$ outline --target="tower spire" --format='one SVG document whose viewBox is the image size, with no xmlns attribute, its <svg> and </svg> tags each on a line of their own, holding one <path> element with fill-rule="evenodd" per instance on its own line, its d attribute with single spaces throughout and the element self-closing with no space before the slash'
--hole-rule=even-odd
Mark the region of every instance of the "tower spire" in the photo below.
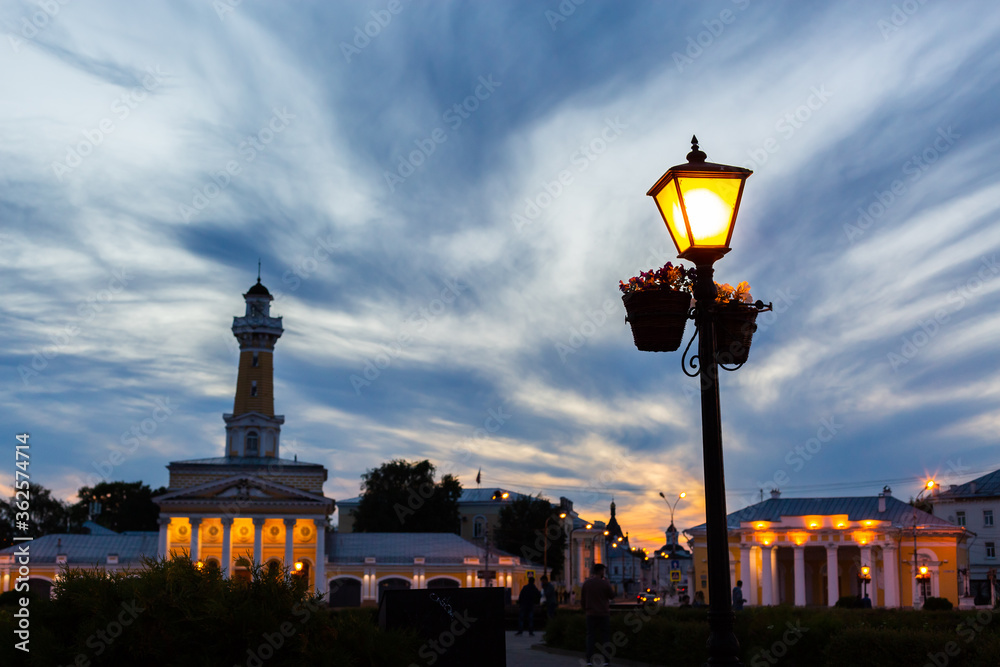
<svg viewBox="0 0 1000 667">
<path fill-rule="evenodd" d="M 258 261 L 258 268 L 257 283 L 260 284 L 261 282 L 261 260 L 259 256 Z"/>
</svg>

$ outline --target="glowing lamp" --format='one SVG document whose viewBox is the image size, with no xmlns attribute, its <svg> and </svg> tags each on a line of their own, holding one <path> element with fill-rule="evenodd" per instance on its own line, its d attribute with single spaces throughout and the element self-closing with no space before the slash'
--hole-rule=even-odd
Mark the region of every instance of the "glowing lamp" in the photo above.
<svg viewBox="0 0 1000 667">
<path fill-rule="evenodd" d="M 838 529 L 839 528 L 844 528 L 846 524 L 843 522 L 841 522 L 837 524 Z"/>
<path fill-rule="evenodd" d="M 685 498 L 686 496 L 686 492 L 681 492 L 679 496 L 681 498 Z"/>
<path fill-rule="evenodd" d="M 565 519 L 567 516 L 568 515 L 564 512 L 562 512 L 558 515 L 560 519 Z"/>
<path fill-rule="evenodd" d="M 588 523 L 585 526 L 586 529 L 589 530 L 592 528 L 592 524 Z"/>
<path fill-rule="evenodd" d="M 868 577 L 870 572 L 870 570 L 869 566 L 863 566 L 861 569 L 862 574 L 864 577 Z"/>
<path fill-rule="evenodd" d="M 758 523 L 757 526 L 758 529 L 763 529 L 765 526 L 766 525 L 762 523 Z"/>
<path fill-rule="evenodd" d="M 196 566 L 199 570 L 203 568 L 205 566 L 204 565 L 203 561 L 199 560 L 196 562 Z"/>
<path fill-rule="evenodd" d="M 811 522 L 809 527 L 814 529 L 818 527 L 819 525 L 819 524 L 815 522 Z"/>
<path fill-rule="evenodd" d="M 927 481 L 926 485 L 926 489 L 930 490 L 934 488 L 936 486 L 936 482 L 932 479 Z"/>
<path fill-rule="evenodd" d="M 928 567 L 926 566 L 920 566 L 919 568 L 920 576 L 923 577 L 927 576 L 928 571 Z"/>
<path fill-rule="evenodd" d="M 296 561 L 293 566 L 295 571 L 299 572 L 303 569 L 304 565 L 302 561 Z"/>
<path fill-rule="evenodd" d="M 706 154 L 699 149 L 697 138 L 692 136 L 692 150 L 687 156 L 688 163 L 671 167 L 646 194 L 653 197 L 681 258 L 690 260 L 698 264 L 711 263 L 728 253 L 745 181 L 753 173 L 749 169 L 706 162 Z"/>
</svg>

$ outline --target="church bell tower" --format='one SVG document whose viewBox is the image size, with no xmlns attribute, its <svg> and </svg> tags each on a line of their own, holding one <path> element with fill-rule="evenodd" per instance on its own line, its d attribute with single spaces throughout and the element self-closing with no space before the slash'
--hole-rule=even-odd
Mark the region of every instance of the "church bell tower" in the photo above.
<svg viewBox="0 0 1000 667">
<path fill-rule="evenodd" d="M 283 332 L 282 317 L 270 317 L 270 302 L 274 299 L 258 276 L 257 282 L 244 295 L 246 307 L 243 317 L 234 317 L 232 330 L 240 345 L 240 356 L 233 413 L 223 415 L 227 431 L 225 456 L 239 458 L 279 458 L 280 427 L 285 417 L 274 414 L 273 375 L 273 354 L 275 343 Z"/>
</svg>

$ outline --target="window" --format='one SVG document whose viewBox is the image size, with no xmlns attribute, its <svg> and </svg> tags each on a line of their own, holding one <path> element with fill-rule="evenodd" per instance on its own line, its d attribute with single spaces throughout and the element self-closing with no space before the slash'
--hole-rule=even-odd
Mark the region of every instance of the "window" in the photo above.
<svg viewBox="0 0 1000 667">
<path fill-rule="evenodd" d="M 257 352 L 253 352 L 252 355 L 252 367 L 258 367 L 259 365 L 259 361 L 258 354 Z"/>
<path fill-rule="evenodd" d="M 966 515 L 965 511 L 956 511 L 956 523 L 958 526 L 965 527 L 966 525 Z"/>
<path fill-rule="evenodd" d="M 927 597 L 932 597 L 931 582 L 929 576 L 927 579 L 923 579 L 919 580 L 918 593 L 925 601 Z"/>
<path fill-rule="evenodd" d="M 996 559 L 996 551 L 995 542 L 985 542 L 986 556 L 987 559 Z"/>
<path fill-rule="evenodd" d="M 251 386 L 250 396 L 252 397 L 256 397 L 257 395 L 257 385 L 256 381 L 252 381 Z"/>
<path fill-rule="evenodd" d="M 255 432 L 250 432 L 246 438 L 246 453 L 251 455 L 251 453 L 255 454 L 258 452 L 259 440 L 258 434 Z"/>
<path fill-rule="evenodd" d="M 993 510 L 983 510 L 983 521 L 985 527 L 991 527 L 994 525 L 993 514 Z"/>
<path fill-rule="evenodd" d="M 474 522 L 473 537 L 481 539 L 485 536 L 485 517 L 477 516 Z"/>
</svg>

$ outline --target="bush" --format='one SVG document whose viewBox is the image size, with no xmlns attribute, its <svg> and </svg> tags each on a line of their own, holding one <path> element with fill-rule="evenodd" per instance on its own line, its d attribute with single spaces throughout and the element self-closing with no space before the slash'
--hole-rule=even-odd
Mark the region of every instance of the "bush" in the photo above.
<svg viewBox="0 0 1000 667">
<path fill-rule="evenodd" d="M 804 608 L 777 606 L 747 608 L 736 615 L 735 631 L 740 645 L 740 657 L 745 665 L 767 665 L 823 667 L 905 665 L 934 664 L 929 655 L 942 664 L 976 667 L 997 664 L 995 656 L 1000 655 L 1000 622 L 993 622 L 995 613 L 986 609 L 977 612 L 947 611 L 931 614 L 910 611 L 877 609 L 871 610 Z M 617 636 L 615 660 L 623 658 L 661 665 L 702 665 L 707 658 L 708 623 L 706 611 L 697 609 L 664 608 L 652 613 L 638 609 L 612 614 L 612 638 Z M 579 612 L 563 610 L 549 625 L 545 635 L 546 644 L 576 651 L 583 651 L 585 639 L 584 615 Z"/>
<path fill-rule="evenodd" d="M 923 610 L 930 611 L 951 611 L 954 607 L 952 602 L 946 598 L 934 597 L 927 597 L 923 606 Z"/>
<path fill-rule="evenodd" d="M 140 571 L 107 573 L 100 570 L 69 570 L 54 586 L 54 599 L 31 601 L 31 659 L 35 665 L 88 664 L 209 665 L 257 664 L 254 658 L 272 667 L 300 665 L 347 667 L 353 665 L 406 665 L 415 657 L 419 642 L 413 633 L 381 632 L 375 623 L 375 609 L 330 611 L 320 598 L 307 594 L 307 582 L 286 572 L 276 576 L 267 575 L 259 566 L 251 568 L 251 580 L 224 579 L 217 570 L 199 570 L 188 559 L 147 560 Z M 0 633 L 12 638 L 15 620 L 7 608 L 0 610 Z M 0 664 L 19 664 L 12 640 L 0 646 Z"/>
<path fill-rule="evenodd" d="M 854 609 L 861 609 L 861 598 L 857 596 L 844 596 L 839 598 L 835 604 L 835 607 L 839 608 Z"/>
</svg>

